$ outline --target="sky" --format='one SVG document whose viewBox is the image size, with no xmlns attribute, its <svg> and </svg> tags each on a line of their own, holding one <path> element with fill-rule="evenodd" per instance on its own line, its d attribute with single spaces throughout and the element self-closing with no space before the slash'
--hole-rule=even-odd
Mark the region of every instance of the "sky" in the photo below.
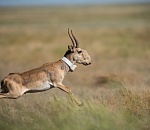
<svg viewBox="0 0 150 130">
<path fill-rule="evenodd" d="M 71 5 L 78 4 L 76 5 L 85 4 L 109 4 L 124 3 L 135 3 L 150 2 L 150 0 L 0 0 L 0 6 L 23 6 L 38 5 L 68 5 L 73 4 Z"/>
</svg>

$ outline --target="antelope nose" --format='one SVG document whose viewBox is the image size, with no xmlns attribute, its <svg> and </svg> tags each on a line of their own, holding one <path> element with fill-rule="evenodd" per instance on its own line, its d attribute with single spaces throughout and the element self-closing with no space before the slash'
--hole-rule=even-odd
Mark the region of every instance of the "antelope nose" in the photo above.
<svg viewBox="0 0 150 130">
<path fill-rule="evenodd" d="M 89 66 L 91 63 L 92 62 L 89 62 Z"/>
</svg>

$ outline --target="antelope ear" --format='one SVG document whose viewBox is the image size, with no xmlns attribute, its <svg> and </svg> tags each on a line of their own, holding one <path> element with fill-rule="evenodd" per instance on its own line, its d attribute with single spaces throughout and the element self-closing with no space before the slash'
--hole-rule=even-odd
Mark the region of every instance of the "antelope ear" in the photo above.
<svg viewBox="0 0 150 130">
<path fill-rule="evenodd" d="M 72 45 L 68 45 L 68 50 L 71 50 L 69 51 L 74 52 L 74 47 Z"/>
</svg>

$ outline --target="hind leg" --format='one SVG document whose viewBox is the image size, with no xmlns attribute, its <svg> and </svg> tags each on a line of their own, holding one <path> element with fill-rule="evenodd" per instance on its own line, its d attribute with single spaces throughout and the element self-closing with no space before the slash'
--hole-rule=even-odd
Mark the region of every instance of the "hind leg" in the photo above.
<svg viewBox="0 0 150 130">
<path fill-rule="evenodd" d="M 20 97 L 21 96 L 10 94 L 12 93 L 0 93 L 0 99 L 3 98 L 16 99 Z"/>
<path fill-rule="evenodd" d="M 14 99 L 18 98 L 23 94 L 19 94 L 21 93 L 21 89 L 20 85 L 15 82 L 11 81 L 7 81 L 7 83 L 6 81 L 4 85 L 3 83 L 1 88 L 2 90 L 0 93 L 0 99 L 3 98 L 7 98 Z"/>
</svg>

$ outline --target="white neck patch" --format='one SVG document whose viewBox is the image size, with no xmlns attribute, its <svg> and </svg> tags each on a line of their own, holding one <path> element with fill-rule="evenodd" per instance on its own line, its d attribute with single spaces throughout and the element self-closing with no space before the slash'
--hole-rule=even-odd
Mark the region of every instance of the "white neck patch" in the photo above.
<svg viewBox="0 0 150 130">
<path fill-rule="evenodd" d="M 62 58 L 62 59 L 70 68 L 71 72 L 73 72 L 77 66 L 75 65 L 69 60 L 65 57 Z"/>
</svg>

